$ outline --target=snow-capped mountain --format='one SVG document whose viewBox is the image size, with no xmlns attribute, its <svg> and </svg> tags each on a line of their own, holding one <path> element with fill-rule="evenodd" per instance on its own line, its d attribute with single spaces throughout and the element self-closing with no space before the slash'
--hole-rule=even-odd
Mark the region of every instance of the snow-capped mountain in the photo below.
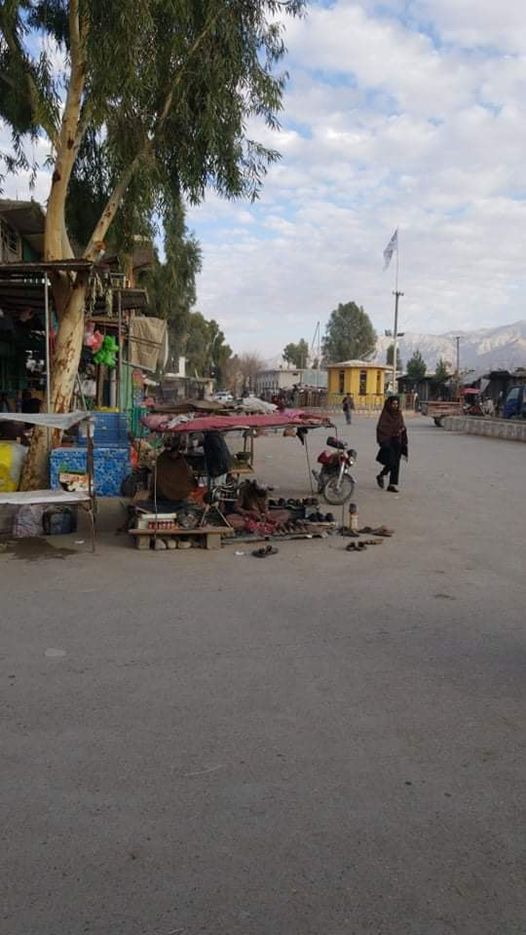
<svg viewBox="0 0 526 935">
<path fill-rule="evenodd" d="M 460 335 L 460 370 L 473 369 L 513 369 L 526 366 L 526 319 L 510 324 L 469 332 L 453 331 L 438 335 L 407 332 L 399 340 L 401 357 L 404 367 L 415 351 L 419 350 L 427 365 L 429 371 L 433 371 L 439 358 L 449 363 L 453 371 L 456 365 L 456 337 Z M 378 341 L 376 358 L 381 361 L 385 361 L 387 348 L 392 342 L 391 338 L 381 337 Z"/>
<path fill-rule="evenodd" d="M 419 350 L 427 365 L 429 373 L 433 372 L 440 357 L 449 365 L 452 372 L 456 368 L 456 337 L 460 335 L 460 370 L 515 369 L 519 367 L 526 367 L 526 319 L 514 323 L 472 331 L 453 331 L 442 334 L 430 334 L 406 332 L 399 342 L 402 363 L 404 367 L 415 351 Z M 392 338 L 379 336 L 375 359 L 385 363 L 387 349 L 392 342 Z M 281 356 L 277 355 L 265 362 L 269 369 L 290 369 Z"/>
</svg>

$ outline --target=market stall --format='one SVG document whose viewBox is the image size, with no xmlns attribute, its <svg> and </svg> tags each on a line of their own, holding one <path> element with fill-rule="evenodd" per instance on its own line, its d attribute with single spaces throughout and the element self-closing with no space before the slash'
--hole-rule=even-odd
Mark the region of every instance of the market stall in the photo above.
<svg viewBox="0 0 526 935">
<path fill-rule="evenodd" d="M 310 430 L 333 427 L 328 417 L 297 410 L 263 414 L 203 415 L 196 414 L 152 413 L 142 420 L 159 442 L 158 455 L 153 459 L 150 491 L 132 504 L 130 512 L 130 532 L 139 548 L 173 547 L 168 542 L 173 538 L 185 542 L 188 536 L 200 536 L 208 548 L 219 545 L 222 537 L 261 537 L 302 535 L 310 537 L 335 520 L 318 514 L 307 516 L 318 505 L 314 497 L 306 497 L 301 500 L 273 500 L 268 489 L 260 486 L 255 478 L 253 463 L 254 440 L 258 435 L 272 431 L 299 438 L 308 457 L 307 435 Z M 229 434 L 242 436 L 243 450 L 232 455 L 224 439 Z"/>
<path fill-rule="evenodd" d="M 86 440 L 86 463 L 84 472 L 80 475 L 69 475 L 58 488 L 18 491 L 18 480 L 10 470 L 6 460 L 7 468 L 0 463 L 0 507 L 14 507 L 17 511 L 13 526 L 19 530 L 24 530 L 24 524 L 19 515 L 25 509 L 27 518 L 26 527 L 28 535 L 40 535 L 44 530 L 44 515 L 48 516 L 48 528 L 61 532 L 63 528 L 58 521 L 52 522 L 53 510 L 59 517 L 67 515 L 66 511 L 79 507 L 85 511 L 89 516 L 92 550 L 95 551 L 95 514 L 96 504 L 93 477 L 94 453 L 92 428 L 90 414 L 83 411 L 76 411 L 63 414 L 24 414 L 24 423 L 52 430 L 66 431 L 83 423 L 87 423 Z M 2 422 L 18 425 L 20 421 L 20 415 L 16 413 L 1 413 Z M 13 453 L 22 447 L 17 440 L 2 443 L 11 447 Z M 5 456 L 10 454 L 6 448 Z"/>
</svg>

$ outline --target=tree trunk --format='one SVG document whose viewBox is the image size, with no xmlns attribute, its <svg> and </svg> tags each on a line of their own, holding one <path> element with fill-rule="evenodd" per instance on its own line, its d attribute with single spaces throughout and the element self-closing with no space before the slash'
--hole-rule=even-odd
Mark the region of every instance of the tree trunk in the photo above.
<svg viewBox="0 0 526 935">
<path fill-rule="evenodd" d="M 60 413 L 69 411 L 82 350 L 84 330 L 84 311 L 87 289 L 87 279 L 79 275 L 71 291 L 69 299 L 60 319 L 52 370 L 53 380 L 51 396 L 53 412 Z M 36 428 L 33 434 L 32 441 L 24 467 L 21 489 L 26 490 L 47 488 L 49 483 L 48 466 L 48 430 Z"/>
</svg>

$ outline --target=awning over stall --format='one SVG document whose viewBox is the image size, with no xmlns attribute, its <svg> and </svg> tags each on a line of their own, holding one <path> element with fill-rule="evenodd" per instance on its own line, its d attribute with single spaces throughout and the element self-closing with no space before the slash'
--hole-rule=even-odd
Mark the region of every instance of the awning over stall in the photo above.
<svg viewBox="0 0 526 935">
<path fill-rule="evenodd" d="M 0 413 L 0 422 L 4 422 L 8 421 L 28 424 L 66 431 L 83 421 L 89 419 L 91 414 L 85 411 L 77 410 L 72 412 L 60 414 L 52 413 L 31 414 L 29 413 Z"/>
<path fill-rule="evenodd" d="M 329 427 L 333 424 L 328 417 L 315 415 L 299 410 L 286 410 L 280 413 L 265 415 L 258 415 L 212 416 L 187 419 L 181 416 L 169 417 L 163 414 L 153 414 L 143 417 L 142 422 L 152 431 L 181 433 L 218 431 L 223 432 L 249 429 L 298 427 L 309 428 Z"/>
</svg>

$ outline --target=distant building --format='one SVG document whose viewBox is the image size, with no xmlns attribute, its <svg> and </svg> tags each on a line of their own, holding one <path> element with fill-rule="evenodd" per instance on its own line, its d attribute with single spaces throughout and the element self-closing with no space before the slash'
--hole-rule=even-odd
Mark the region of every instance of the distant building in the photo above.
<svg viewBox="0 0 526 935">
<path fill-rule="evenodd" d="M 455 387 L 450 385 L 449 379 L 446 383 L 437 383 L 433 373 L 416 379 L 403 375 L 397 378 L 397 392 L 407 398 L 409 407 L 412 405 L 410 400 L 417 400 L 420 404 L 429 401 L 444 400 L 448 400 L 451 395 L 455 396 Z"/>
<path fill-rule="evenodd" d="M 298 369 L 276 368 L 257 372 L 255 379 L 255 392 L 257 396 L 271 396 L 277 394 L 281 391 L 288 391 L 296 387 L 304 387 L 324 389 L 327 387 L 327 370 L 309 369 Z"/>
<path fill-rule="evenodd" d="M 386 372 L 392 368 L 376 362 L 364 361 L 354 359 L 328 365 L 328 384 L 329 402 L 334 403 L 340 402 L 346 394 L 352 395 L 356 406 L 379 406 L 384 403 L 385 392 Z"/>
</svg>

